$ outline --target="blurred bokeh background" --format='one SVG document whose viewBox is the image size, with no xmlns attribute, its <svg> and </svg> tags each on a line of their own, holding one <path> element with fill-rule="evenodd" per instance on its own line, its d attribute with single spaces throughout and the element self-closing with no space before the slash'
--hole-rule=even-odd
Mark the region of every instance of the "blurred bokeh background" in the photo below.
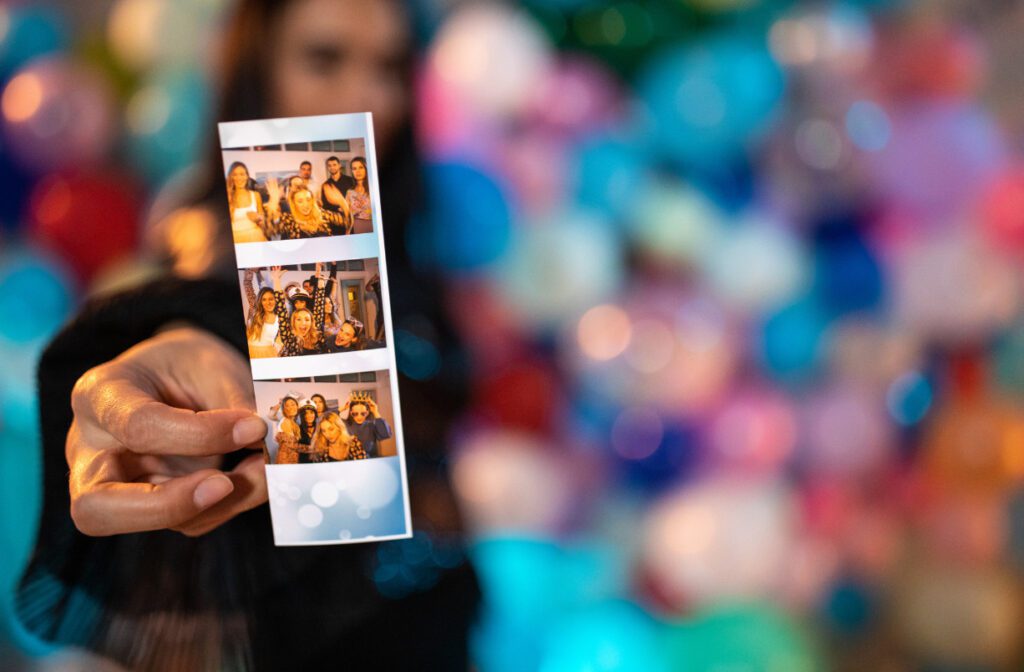
<svg viewBox="0 0 1024 672">
<path fill-rule="evenodd" d="M 412 3 L 419 46 L 416 121 L 436 212 L 428 212 L 406 242 L 416 262 L 445 274 L 448 307 L 466 344 L 473 393 L 470 413 L 452 438 L 451 473 L 468 522 L 470 553 L 486 591 L 483 613 L 472 640 L 479 670 L 890 671 L 976 672 L 1024 669 L 1024 326 L 1020 264 L 1024 251 L 1024 5 L 1010 0 L 835 1 L 751 0 L 534 0 L 513 4 L 419 0 Z M 83 3 L 8 3 L 0 6 L 0 580 L 0 651 L 49 652 L 20 631 L 11 614 L 11 593 L 32 545 L 39 508 L 40 464 L 33 369 L 42 347 L 85 297 L 153 272 L 142 250 L 147 216 L 204 155 L 212 124 L 208 61 L 228 0 L 121 0 Z M 401 595 L 434 581 L 441 558 L 429 534 L 386 546 L 377 577 L 382 593 Z M 413 379 L 437 376 L 440 359 L 428 334 L 396 333 L 399 367 Z"/>
</svg>

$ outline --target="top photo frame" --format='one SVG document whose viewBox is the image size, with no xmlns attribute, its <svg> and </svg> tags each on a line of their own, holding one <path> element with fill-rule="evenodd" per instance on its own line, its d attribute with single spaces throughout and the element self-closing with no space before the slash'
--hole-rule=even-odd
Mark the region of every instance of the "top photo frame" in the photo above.
<svg viewBox="0 0 1024 672">
<path fill-rule="evenodd" d="M 375 158 L 370 115 L 352 114 L 223 123 L 219 125 L 226 197 L 239 267 L 263 264 L 309 263 L 324 258 L 341 259 L 377 257 L 380 244 L 379 192 L 375 183 Z"/>
</svg>

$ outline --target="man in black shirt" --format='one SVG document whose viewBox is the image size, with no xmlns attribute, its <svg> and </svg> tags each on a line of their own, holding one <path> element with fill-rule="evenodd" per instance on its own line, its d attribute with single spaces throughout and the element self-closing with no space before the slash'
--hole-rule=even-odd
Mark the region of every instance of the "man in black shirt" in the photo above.
<svg viewBox="0 0 1024 672">
<path fill-rule="evenodd" d="M 326 209 L 337 213 L 341 213 L 341 207 L 333 203 L 327 198 L 323 192 L 324 187 L 329 184 L 335 187 L 339 191 L 341 196 L 344 197 L 349 189 L 355 188 L 356 184 L 355 180 L 350 176 L 343 174 L 341 168 L 341 162 L 337 156 L 331 156 L 326 161 L 326 167 L 328 176 L 321 188 L 321 201 L 325 210 Z"/>
</svg>

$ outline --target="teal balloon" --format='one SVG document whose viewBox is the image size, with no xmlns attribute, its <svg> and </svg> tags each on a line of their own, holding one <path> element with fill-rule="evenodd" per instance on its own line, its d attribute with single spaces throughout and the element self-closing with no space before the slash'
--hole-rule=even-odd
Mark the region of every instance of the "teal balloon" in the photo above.
<svg viewBox="0 0 1024 672">
<path fill-rule="evenodd" d="M 652 148 L 661 154 L 693 167 L 713 166 L 727 163 L 741 156 L 746 146 L 766 131 L 776 116 L 785 91 L 784 71 L 769 53 L 763 33 L 751 33 L 721 34 L 679 47 L 673 47 L 655 57 L 638 78 L 638 91 Z"/>
<path fill-rule="evenodd" d="M 44 338 L 27 344 L 16 344 L 0 340 L 0 360 L 3 364 L 0 368 L 0 432 L 15 432 L 25 435 L 33 435 L 39 431 L 38 411 L 39 407 L 36 380 L 36 372 L 39 358 L 48 341 Z"/>
<path fill-rule="evenodd" d="M 544 621 L 533 621 L 525 622 L 503 617 L 485 610 L 470 633 L 470 652 L 477 669 L 489 672 L 520 672 L 524 670 L 537 670 L 540 663 L 544 626 Z"/>
<path fill-rule="evenodd" d="M 671 670 L 662 648 L 660 626 L 637 606 L 624 602 L 616 601 L 589 606 L 560 617 L 547 628 L 547 645 L 542 656 L 539 672 L 590 672 L 594 671 L 623 672 L 667 672 Z"/>
<path fill-rule="evenodd" d="M 0 591 L 5 597 L 10 594 L 19 579 L 31 553 L 41 510 L 41 448 L 37 433 L 26 434 L 12 431 L 5 425 L 4 431 L 0 432 L 0 557 L 5 558 L 0 564 Z"/>
<path fill-rule="evenodd" d="M 0 7 L 0 23 L 6 23 L 6 27 L 0 40 L 0 79 L 5 79 L 27 62 L 39 56 L 64 50 L 69 42 L 69 35 L 66 23 L 62 14 L 53 8 L 24 6 L 14 7 Z"/>
<path fill-rule="evenodd" d="M 766 606 L 733 606 L 719 608 L 696 616 L 693 620 L 669 628 L 665 636 L 665 649 L 672 669 L 688 672 L 719 672 L 723 670 L 743 670 L 747 672 L 773 672 L 780 669 L 789 672 L 817 672 L 824 669 L 821 661 L 805 633 L 783 614 Z"/>
<path fill-rule="evenodd" d="M 210 117 L 210 97 L 207 85 L 200 73 L 192 70 L 175 70 L 159 73 L 145 83 L 143 88 L 135 94 L 129 106 L 134 120 L 129 138 L 131 159 L 150 182 L 160 184 L 204 158 L 205 143 L 212 121 Z"/>
<path fill-rule="evenodd" d="M 485 607 L 503 620 L 521 623 L 542 623 L 558 608 L 565 603 L 560 573 L 563 553 L 559 547 L 548 541 L 516 538 L 494 538 L 479 542 L 470 549 L 469 553 L 482 587 Z"/>
<path fill-rule="evenodd" d="M 804 299 L 782 309 L 768 318 L 762 326 L 760 337 L 760 352 L 763 365 L 772 376 L 786 382 L 801 382 L 813 374 L 821 358 L 823 336 L 827 325 L 827 318 L 823 310 L 811 299 Z"/>
<path fill-rule="evenodd" d="M 999 388 L 1007 392 L 1017 394 L 1024 394 L 1024 322 L 1017 322 L 997 340 L 993 352 L 993 365 L 995 381 Z"/>
<path fill-rule="evenodd" d="M 639 205 L 639 196 L 645 184 L 648 168 L 648 158 L 637 144 L 609 137 L 597 137 L 584 142 L 578 149 L 575 158 L 576 202 L 591 209 L 617 217 L 629 216 Z"/>
<path fill-rule="evenodd" d="M 26 344 L 51 336 L 67 317 L 73 302 L 69 284 L 63 272 L 48 259 L 29 251 L 11 252 L 0 257 L 0 317 L 0 339 L 16 344 Z"/>
</svg>

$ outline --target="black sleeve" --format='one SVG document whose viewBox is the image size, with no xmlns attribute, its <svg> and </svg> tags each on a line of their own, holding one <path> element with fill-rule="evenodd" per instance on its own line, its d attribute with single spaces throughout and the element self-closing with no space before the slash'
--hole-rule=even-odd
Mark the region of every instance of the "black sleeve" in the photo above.
<svg viewBox="0 0 1024 672">
<path fill-rule="evenodd" d="M 128 292 L 89 302 L 46 350 L 39 365 L 39 385 L 43 459 L 43 510 L 35 549 L 15 593 L 15 609 L 21 624 L 40 639 L 99 652 L 132 669 L 158 661 L 178 661 L 178 669 L 202 669 L 193 660 L 249 661 L 243 668 L 275 670 L 320 665 L 341 659 L 381 663 L 392 648 L 396 663 L 408 655 L 402 647 L 392 647 L 394 632 L 421 632 L 407 638 L 406 649 L 424 648 L 423 661 L 454 657 L 456 665 L 432 665 L 432 669 L 466 669 L 465 636 L 479 596 L 474 573 L 467 564 L 445 571 L 434 587 L 398 600 L 384 599 L 373 584 L 371 570 L 376 560 L 377 544 L 275 548 L 266 506 L 243 513 L 208 534 L 193 539 L 169 530 L 95 538 L 79 533 L 71 520 L 64 444 L 72 418 L 70 395 L 75 382 L 87 369 L 110 360 L 172 321 L 188 321 L 221 337 L 240 352 L 246 351 L 239 286 L 229 281 L 163 279 Z"/>
<path fill-rule="evenodd" d="M 79 534 L 71 519 L 65 444 L 72 417 L 70 398 L 73 385 L 86 370 L 112 359 L 172 321 L 186 321 L 210 331 L 243 353 L 245 342 L 238 288 L 222 281 L 191 281 L 167 278 L 127 292 L 90 301 L 57 336 L 42 355 L 38 371 L 43 468 L 43 506 L 36 546 L 17 593 L 18 609 L 23 623 L 42 638 L 87 647 L 104 627 L 101 608 L 91 620 L 81 611 L 81 604 L 113 606 L 121 613 L 147 608 L 141 602 L 154 599 L 142 575 L 149 569 L 178 565 L 186 569 L 177 577 L 167 576 L 167 588 L 178 591 L 177 596 L 155 601 L 151 606 L 170 608 L 198 608 L 195 591 L 183 587 L 196 577 L 189 574 L 195 560 L 223 543 L 223 534 L 193 540 L 171 531 L 95 538 Z"/>
</svg>

